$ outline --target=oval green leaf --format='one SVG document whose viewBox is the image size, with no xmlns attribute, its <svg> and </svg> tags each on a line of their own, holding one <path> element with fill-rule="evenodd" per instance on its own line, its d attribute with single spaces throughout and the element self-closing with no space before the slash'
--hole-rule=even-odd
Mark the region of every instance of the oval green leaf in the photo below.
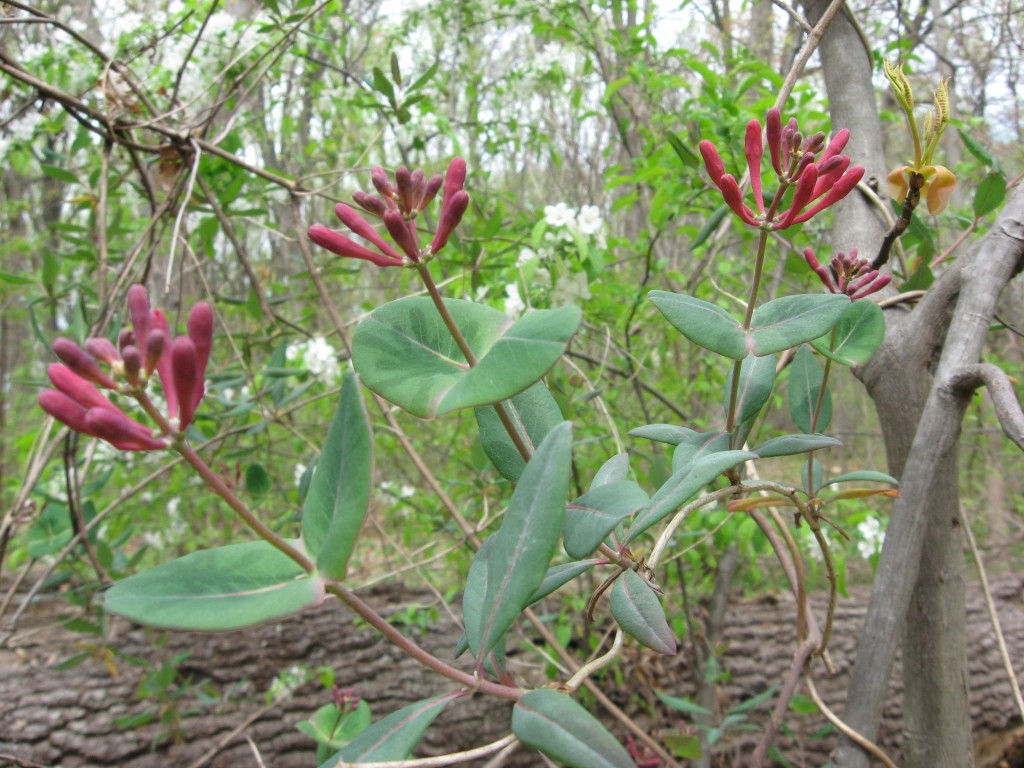
<svg viewBox="0 0 1024 768">
<path fill-rule="evenodd" d="M 329 579 L 344 579 L 347 564 L 366 514 L 370 497 L 373 459 L 373 447 L 369 421 L 357 379 L 349 369 L 344 376 L 339 404 L 329 430 L 303 505 L 302 537 L 308 552 L 316 559 L 318 569 Z"/>
<path fill-rule="evenodd" d="M 610 601 L 611 614 L 623 630 L 642 644 L 660 653 L 667 655 L 675 655 L 677 648 L 677 641 L 669 626 L 661 603 L 648 583 L 633 570 L 626 570 L 614 585 Z"/>
<path fill-rule="evenodd" d="M 637 515 L 625 537 L 625 543 L 630 542 L 653 525 L 674 512 L 682 506 L 704 486 L 712 481 L 724 472 L 747 460 L 758 458 L 756 453 L 748 451 L 730 450 L 703 455 L 674 473 L 653 496 L 649 504 Z"/>
<path fill-rule="evenodd" d="M 788 390 L 790 413 L 795 425 L 804 433 L 824 432 L 830 424 L 832 411 L 830 393 L 826 388 L 816 423 L 812 424 L 814 412 L 817 407 L 823 380 L 823 372 L 810 349 L 802 346 L 797 352 L 790 367 Z"/>
<path fill-rule="evenodd" d="M 561 411 L 544 382 L 540 381 L 508 400 L 504 401 L 504 408 L 521 436 L 532 451 L 553 428 L 564 421 Z M 492 405 L 475 409 L 482 447 L 494 466 L 502 476 L 514 483 L 518 481 L 526 464 Z"/>
<path fill-rule="evenodd" d="M 335 768 L 345 763 L 356 762 L 381 762 L 407 759 L 431 723 L 453 699 L 453 694 L 448 693 L 406 706 L 368 727 L 335 756 L 321 765 L 321 768 Z"/>
<path fill-rule="evenodd" d="M 579 561 L 557 565 L 548 569 L 541 584 L 528 601 L 531 605 L 547 596 L 562 586 L 596 565 L 607 561 L 603 559 L 595 558 L 589 560 Z"/>
<path fill-rule="evenodd" d="M 561 533 L 569 485 L 572 439 L 571 423 L 564 422 L 549 433 L 527 465 L 514 492 L 500 529 L 490 538 L 494 542 L 486 557 L 486 568 L 475 575 L 472 568 L 466 586 L 467 594 L 472 589 L 480 592 L 480 585 L 469 583 L 483 579 L 486 583 L 481 604 L 464 602 L 464 619 L 470 648 L 479 661 L 496 646 L 542 582 Z"/>
<path fill-rule="evenodd" d="M 801 454 L 829 447 L 837 447 L 843 445 L 838 439 L 819 434 L 802 434 L 800 435 L 787 435 L 770 439 L 751 449 L 755 453 L 762 458 L 766 458 Z"/>
<path fill-rule="evenodd" d="M 866 481 L 871 482 L 880 482 L 898 486 L 899 482 L 894 478 L 887 474 L 878 471 L 868 470 L 859 470 L 837 476 L 828 480 L 827 485 L 844 482 L 862 482 Z"/>
<path fill-rule="evenodd" d="M 862 300 L 851 303 L 835 327 L 833 334 L 827 334 L 812 341 L 812 345 L 818 352 L 845 366 L 862 365 L 869 361 L 883 340 L 885 331 L 885 320 L 881 309 L 875 302 Z"/>
<path fill-rule="evenodd" d="M 572 768 L 635 768 L 635 764 L 629 754 L 593 715 L 568 696 L 549 689 L 538 689 L 526 692 L 517 702 L 513 710 L 512 729 L 516 737 L 526 745 Z"/>
<path fill-rule="evenodd" d="M 479 362 L 470 368 L 429 297 L 409 297 L 380 306 L 358 326 L 353 337 L 353 361 L 366 387 L 418 417 L 431 418 L 463 408 L 482 406 L 510 398 L 538 381 L 556 363 L 581 321 L 580 309 L 572 306 L 530 312 L 515 322 L 495 309 L 468 301 L 445 299 L 445 305 Z"/>
<path fill-rule="evenodd" d="M 704 348 L 735 360 L 741 360 L 748 355 L 746 337 L 741 327 L 741 323 L 723 309 L 715 305 L 690 296 L 661 291 L 652 291 L 648 295 L 651 300 L 671 324 L 692 342 Z"/>
<path fill-rule="evenodd" d="M 573 558 L 584 558 L 590 556 L 620 522 L 640 509 L 650 500 L 639 484 L 629 480 L 622 480 L 599 486 L 573 501 L 566 508 L 563 533 L 565 551 Z"/>
<path fill-rule="evenodd" d="M 324 584 L 319 578 L 310 577 L 291 559 L 262 540 L 195 552 L 120 581 L 104 594 L 104 607 L 106 611 L 146 625 L 168 629 L 219 631 L 251 626 L 320 604 L 325 597 Z"/>
<path fill-rule="evenodd" d="M 639 437 L 657 442 L 661 442 L 673 445 L 678 445 L 687 438 L 700 433 L 690 428 L 667 424 L 651 424 L 632 429 L 627 433 L 633 437 Z"/>
<path fill-rule="evenodd" d="M 752 328 L 749 334 L 749 350 L 758 357 L 788 349 L 817 338 L 830 331 L 839 320 L 849 304 L 849 298 L 839 294 L 806 294 L 784 297 L 766 303 L 755 310 L 752 320 Z"/>
</svg>

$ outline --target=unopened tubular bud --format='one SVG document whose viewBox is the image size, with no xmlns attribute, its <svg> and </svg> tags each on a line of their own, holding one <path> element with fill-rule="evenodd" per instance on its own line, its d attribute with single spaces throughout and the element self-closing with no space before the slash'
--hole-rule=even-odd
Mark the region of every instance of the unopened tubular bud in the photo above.
<svg viewBox="0 0 1024 768">
<path fill-rule="evenodd" d="M 400 166 L 395 173 L 395 181 L 398 197 L 400 201 L 400 208 L 403 213 L 407 214 L 412 210 L 413 204 L 413 188 L 410 169 L 405 166 Z"/>
<path fill-rule="evenodd" d="M 765 213 L 761 182 L 761 161 L 763 154 L 763 149 L 760 123 L 756 120 L 752 120 L 747 124 L 745 139 L 745 152 L 751 186 L 758 209 L 761 214 Z"/>
<path fill-rule="evenodd" d="M 431 254 L 435 254 L 445 247 L 452 233 L 461 221 L 470 201 L 469 195 L 463 190 L 459 190 L 453 194 L 450 204 L 446 199 L 437 230 L 429 248 Z"/>
<path fill-rule="evenodd" d="M 173 381 L 178 400 L 179 410 L 179 431 L 185 431 L 191 422 L 195 407 L 194 395 L 197 389 L 203 386 L 197 379 L 198 374 L 197 351 L 194 343 L 187 337 L 177 337 L 172 344 L 170 352 Z"/>
<path fill-rule="evenodd" d="M 774 107 L 768 110 L 766 117 L 766 126 L 765 131 L 773 168 L 778 176 L 782 176 L 783 170 L 781 163 L 781 149 L 782 133 L 781 114 L 779 109 Z"/>
<path fill-rule="evenodd" d="M 722 178 L 725 173 L 725 167 L 720 155 L 712 142 L 705 140 L 700 142 L 699 149 L 705 164 L 706 169 L 712 182 L 720 188 Z"/>
<path fill-rule="evenodd" d="M 720 187 L 723 198 L 732 210 L 747 224 L 753 226 L 759 226 L 759 223 L 754 216 L 753 211 L 743 203 L 742 193 L 734 177 L 730 174 L 724 174 L 720 181 Z"/>
<path fill-rule="evenodd" d="M 100 337 L 86 339 L 85 346 L 86 351 L 95 359 L 101 361 L 110 366 L 120 360 L 120 355 L 117 349 L 108 339 Z"/>
<path fill-rule="evenodd" d="M 94 385 L 79 376 L 64 365 L 52 364 L 47 369 L 48 378 L 56 389 L 73 400 L 79 405 L 85 408 L 103 407 L 116 408 L 105 396 L 98 391 Z"/>
<path fill-rule="evenodd" d="M 122 356 L 125 375 L 131 385 L 136 386 L 140 383 L 140 373 L 142 369 L 143 362 L 141 354 L 136 346 L 128 345 L 122 351 Z"/>
<path fill-rule="evenodd" d="M 197 366 L 196 375 L 196 389 L 193 394 L 193 410 L 197 407 L 205 392 L 205 373 L 213 344 L 214 318 L 213 311 L 210 305 L 204 301 L 195 305 L 188 316 L 188 337 L 195 345 Z"/>
<path fill-rule="evenodd" d="M 449 201 L 456 193 L 464 188 L 467 172 L 466 164 L 464 159 L 460 157 L 455 157 L 451 161 L 445 175 L 444 184 L 444 190 L 443 207 L 449 206 Z"/>
<path fill-rule="evenodd" d="M 388 208 L 385 202 L 377 197 L 361 191 L 357 191 L 352 195 L 354 202 L 369 213 L 381 218 Z"/>
<path fill-rule="evenodd" d="M 804 207 L 810 202 L 817 180 L 817 168 L 812 164 L 807 167 L 800 176 L 790 209 L 787 211 L 777 229 L 785 228 L 791 225 Z"/>
<path fill-rule="evenodd" d="M 387 256 L 401 262 L 401 256 L 379 235 L 375 229 L 352 208 L 344 204 L 340 203 L 335 206 L 335 212 L 340 221 L 354 233 L 374 244 L 379 249 Z"/>
<path fill-rule="evenodd" d="M 414 240 L 403 214 L 396 210 L 391 210 L 386 213 L 383 218 L 384 223 L 394 241 L 405 254 L 414 262 L 419 262 L 418 244 Z"/>
<path fill-rule="evenodd" d="M 64 338 L 57 338 L 52 345 L 53 350 L 59 359 L 66 364 L 68 368 L 83 378 L 99 386 L 111 389 L 117 389 L 117 383 L 99 368 L 98 363 L 76 344 L 71 340 Z"/>
<path fill-rule="evenodd" d="M 850 135 L 850 131 L 844 128 L 837 132 L 826 148 L 821 157 L 819 162 L 824 162 L 837 155 L 844 149 L 849 140 Z"/>
<path fill-rule="evenodd" d="M 411 211 L 417 211 L 422 210 L 422 201 L 425 185 L 425 175 L 423 169 L 416 169 L 412 172 L 411 181 L 411 186 L 412 190 L 411 199 Z"/>
<path fill-rule="evenodd" d="M 166 448 L 166 442 L 153 438 L 151 430 L 135 421 L 120 411 L 104 409 L 90 409 L 85 416 L 85 423 L 88 433 L 105 440 L 121 450 L 156 450 Z"/>
<path fill-rule="evenodd" d="M 127 300 L 130 319 L 135 332 L 136 346 L 140 348 L 145 348 L 146 340 L 150 325 L 151 315 L 151 308 L 147 291 L 141 284 L 135 284 L 128 289 Z"/>
<path fill-rule="evenodd" d="M 338 255 L 346 257 L 367 260 L 379 266 L 398 266 L 402 264 L 402 260 L 381 253 L 377 253 L 356 243 L 347 237 L 341 234 L 320 225 L 312 225 L 308 231 L 308 236 L 311 241 L 320 246 L 325 248 Z M 386 213 L 395 213 L 400 216 L 402 215 L 393 209 Z"/>
<path fill-rule="evenodd" d="M 179 402 L 175 387 L 172 368 L 171 356 L 166 352 L 159 357 L 156 368 L 167 404 L 167 415 L 171 418 L 175 418 L 178 414 L 178 406 Z M 152 327 L 159 330 L 163 333 L 165 340 L 170 338 L 169 328 L 166 316 L 162 310 L 157 309 L 152 312 Z"/>
<path fill-rule="evenodd" d="M 443 184 L 444 179 L 440 174 L 436 174 L 425 181 L 424 190 L 419 203 L 419 209 L 423 210 L 433 201 Z"/>
<path fill-rule="evenodd" d="M 91 435 L 87 428 L 85 420 L 87 409 L 67 395 L 60 391 L 47 389 L 40 393 L 38 400 L 40 406 L 51 416 L 75 431 Z"/>
<path fill-rule="evenodd" d="M 149 377 L 157 366 L 166 346 L 166 337 L 162 331 L 158 329 L 152 329 L 147 336 L 144 368 L 146 376 Z"/>
<path fill-rule="evenodd" d="M 126 328 L 122 328 L 118 334 L 117 347 L 119 350 L 129 345 L 135 345 L 135 333 L 130 329 Z"/>
</svg>

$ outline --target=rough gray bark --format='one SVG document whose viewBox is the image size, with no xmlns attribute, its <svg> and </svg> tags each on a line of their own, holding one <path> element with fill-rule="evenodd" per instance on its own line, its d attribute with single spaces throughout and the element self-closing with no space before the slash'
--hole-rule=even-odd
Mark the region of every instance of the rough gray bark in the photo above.
<svg viewBox="0 0 1024 768">
<path fill-rule="evenodd" d="M 134 694 L 145 671 L 122 663 L 116 680 L 98 659 L 62 672 L 55 665 L 80 650 L 72 645 L 84 636 L 61 629 L 55 620 L 64 603 L 34 606 L 23 619 L 11 651 L 0 651 L 0 766 L 18 765 L 15 759 L 64 768 L 111 765 L 120 768 L 190 767 L 212 751 L 207 767 L 246 768 L 257 764 L 245 737 L 251 737 L 267 767 L 308 768 L 314 764 L 311 742 L 293 727 L 325 702 L 325 692 L 313 681 L 285 701 L 266 708 L 262 693 L 281 670 L 297 664 L 334 667 L 340 685 L 353 685 L 371 703 L 377 716 L 444 689 L 444 682 L 398 655 L 369 630 L 354 627 L 342 609 L 313 611 L 244 632 L 203 635 L 130 629 L 113 638 L 113 647 L 157 663 L 189 649 L 194 653 L 178 670 L 198 682 L 210 682 L 219 695 L 205 702 L 193 692 L 176 702 L 183 715 L 179 743 L 158 739 L 170 726 L 154 723 L 136 728 L 117 728 L 112 719 L 153 709 L 158 702 L 137 699 Z M 726 676 L 718 690 L 718 707 L 724 711 L 769 688 L 788 667 L 793 646 L 795 606 L 791 594 L 754 600 L 734 600 L 724 613 L 717 653 Z M 972 588 L 967 611 L 971 642 L 971 714 L 979 744 L 979 763 L 985 767 L 1024 768 L 1024 738 L 979 591 Z M 669 660 L 630 645 L 617 701 L 652 729 L 676 727 L 681 716 L 658 704 L 649 707 L 638 700 L 656 688 L 678 696 L 696 697 L 695 672 L 686 653 Z M 507 732 L 509 704 L 479 697 L 452 705 L 440 726 L 428 730 L 425 754 L 452 748 L 478 746 Z M 868 588 L 855 588 L 840 604 L 832 653 L 839 675 L 819 681 L 819 690 L 833 708 L 842 705 L 868 595 Z M 797 768 L 815 768 L 825 763 L 835 738 L 813 738 L 824 722 L 818 714 L 791 715 L 785 723 L 793 732 L 779 743 L 779 749 Z M 1003 576 L 993 586 L 994 598 L 1012 658 L 1024 658 L 1024 576 Z M 744 765 L 759 737 L 758 732 L 728 730 L 712 751 L 714 768 L 734 768 Z M 888 688 L 880 742 L 899 760 L 903 711 L 898 683 Z M 461 630 L 445 613 L 418 640 L 439 654 L 450 651 Z M 391 587 L 369 598 L 396 611 L 432 600 L 430 594 Z M 541 766 L 539 758 L 521 751 L 504 768 Z M 768 717 L 768 706 L 750 715 L 756 725 Z M 824 594 L 813 599 L 816 610 L 823 610 Z"/>
</svg>

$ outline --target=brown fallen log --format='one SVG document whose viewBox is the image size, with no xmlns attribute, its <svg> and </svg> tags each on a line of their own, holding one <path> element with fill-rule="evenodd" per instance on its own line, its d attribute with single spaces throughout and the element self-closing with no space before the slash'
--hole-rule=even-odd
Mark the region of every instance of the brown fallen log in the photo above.
<svg viewBox="0 0 1024 768">
<path fill-rule="evenodd" d="M 125 768 L 258 766 L 285 768 L 315 766 L 313 743 L 294 726 L 328 700 L 328 692 L 314 679 L 298 687 L 285 699 L 268 705 L 265 693 L 282 671 L 301 665 L 314 672 L 320 666 L 331 667 L 340 686 L 352 686 L 369 701 L 378 717 L 408 703 L 449 689 L 445 681 L 419 667 L 364 627 L 356 627 L 340 604 L 247 631 L 217 634 L 163 633 L 123 624 L 108 644 L 122 655 L 109 656 L 99 647 L 95 657 L 67 671 L 56 667 L 96 638 L 64 630 L 58 617 L 72 611 L 58 596 L 32 607 L 0 654 L 0 766 L 121 766 Z M 795 637 L 793 600 L 785 596 L 733 601 L 726 614 L 717 702 L 721 713 L 776 684 L 789 664 Z M 972 718 L 980 750 L 978 766 L 1024 766 L 1020 722 L 978 589 L 970 600 Z M 626 684 L 615 697 L 648 728 L 693 727 L 693 721 L 670 711 L 653 696 L 654 687 L 676 696 L 695 696 L 694 675 L 684 651 L 671 660 L 628 645 L 624 667 Z M 453 704 L 426 736 L 422 755 L 479 746 L 508 733 L 510 704 L 476 697 Z M 414 624 L 421 610 L 437 613 L 436 621 L 403 628 L 437 655 L 449 656 L 462 630 L 426 593 L 396 586 L 370 592 L 369 600 Z M 866 607 L 867 591 L 859 588 L 840 604 L 831 655 L 838 674 L 828 679 L 816 665 L 816 681 L 825 700 L 840 712 L 859 625 Z M 792 714 L 778 749 L 795 766 L 820 766 L 826 762 L 834 738 L 813 736 L 826 724 L 819 714 Z M 1013 661 L 1024 666 L 1024 577 L 1002 577 L 995 585 L 997 606 Z M 757 731 L 727 730 L 715 746 L 715 766 L 742 766 L 758 737 Z M 162 663 L 189 651 L 162 695 L 138 698 L 139 683 Z M 900 719 L 898 684 L 894 683 L 886 709 L 883 744 L 898 760 Z M 538 757 L 521 752 L 503 766 L 541 766 Z M 119 719 L 155 715 L 157 719 L 136 727 L 118 725 Z M 751 713 L 748 722 L 764 722 L 771 701 Z M 124 654 L 148 660 L 150 667 L 138 669 L 124 660 Z"/>
</svg>

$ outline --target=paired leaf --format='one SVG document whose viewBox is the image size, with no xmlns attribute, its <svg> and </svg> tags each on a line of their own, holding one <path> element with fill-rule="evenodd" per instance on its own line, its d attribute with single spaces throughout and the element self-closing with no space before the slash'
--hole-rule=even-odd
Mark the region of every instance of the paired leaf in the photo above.
<svg viewBox="0 0 1024 768">
<path fill-rule="evenodd" d="M 367 387 L 416 416 L 431 418 L 463 408 L 482 406 L 510 398 L 537 382 L 556 362 L 581 321 L 580 309 L 572 306 L 530 312 L 515 322 L 495 309 L 469 301 L 445 300 L 445 305 L 479 363 L 470 368 L 429 297 L 409 297 L 380 306 L 359 325 L 353 337 L 353 361 Z"/>
<path fill-rule="evenodd" d="M 655 494 L 648 505 L 637 515 L 625 537 L 627 543 L 681 507 L 704 486 L 726 471 L 745 461 L 757 458 L 757 454 L 747 451 L 730 450 L 714 453 L 698 458 L 674 473 Z"/>
<path fill-rule="evenodd" d="M 735 360 L 743 360 L 748 354 L 746 335 L 741 327 L 741 323 L 726 311 L 718 306 L 690 296 L 661 291 L 652 291 L 647 295 L 668 321 L 688 339 L 701 347 Z"/>
<path fill-rule="evenodd" d="M 701 456 L 723 451 L 729 449 L 730 435 L 726 432 L 707 432 L 699 433 L 695 432 L 679 443 L 673 453 L 672 464 L 673 471 L 677 471 Z"/>
<path fill-rule="evenodd" d="M 812 341 L 812 345 L 818 352 L 845 366 L 863 365 L 868 362 L 884 338 L 885 322 L 882 310 L 877 304 L 871 301 L 857 301 L 851 303 L 847 308 L 831 334 L 827 334 Z"/>
<path fill-rule="evenodd" d="M 429 726 L 453 698 L 451 694 L 445 694 L 411 704 L 397 711 L 368 727 L 334 757 L 322 764 L 320 768 L 335 768 L 349 762 L 380 762 L 407 759 Z"/>
<path fill-rule="evenodd" d="M 489 539 L 494 542 L 482 557 L 479 551 L 476 558 L 486 563 L 485 568 L 471 568 L 465 591 L 485 595 L 479 605 L 475 599 L 464 602 L 464 618 L 469 646 L 479 661 L 495 647 L 542 582 L 561 533 L 569 484 L 572 438 L 571 423 L 564 422 L 549 433 L 527 465 L 514 492 L 500 530 Z M 482 590 L 480 580 L 487 582 Z"/>
<path fill-rule="evenodd" d="M 753 314 L 749 346 L 754 355 L 761 356 L 782 351 L 817 338 L 830 331 L 840 319 L 850 302 L 848 297 L 838 294 L 805 294 L 780 298 L 766 303 L 756 309 Z"/>
<path fill-rule="evenodd" d="M 343 578 L 360 529 L 364 521 L 370 498 L 373 456 L 373 446 L 368 417 L 355 374 L 350 371 L 345 371 L 339 404 L 329 430 L 303 505 L 302 536 L 308 552 L 316 558 L 318 569 L 329 579 Z"/>
<path fill-rule="evenodd" d="M 561 411 L 544 382 L 540 381 L 508 400 L 504 401 L 504 407 L 519 433 L 531 449 L 535 448 L 553 428 L 564 421 Z M 482 446 L 489 459 L 502 476 L 514 483 L 518 481 L 525 466 L 525 462 L 509 435 L 493 406 L 485 406 L 475 410 Z"/>
<path fill-rule="evenodd" d="M 143 624 L 168 629 L 219 631 L 251 626 L 317 605 L 325 598 L 324 583 L 318 578 L 310 577 L 291 559 L 262 540 L 195 552 L 120 581 L 104 594 L 104 610 Z"/>
<path fill-rule="evenodd" d="M 787 435 L 770 439 L 751 449 L 755 453 L 762 458 L 795 455 L 830 447 L 837 447 L 843 445 L 838 439 L 819 434 L 804 434 L 800 435 Z"/>
<path fill-rule="evenodd" d="M 572 768 L 635 768 L 635 764 L 629 754 L 593 715 L 568 696 L 550 689 L 538 689 L 526 692 L 517 702 L 513 710 L 512 729 L 516 737 L 526 745 Z"/>
<path fill-rule="evenodd" d="M 598 486 L 569 504 L 566 509 L 564 525 L 564 549 L 572 558 L 583 558 L 591 555 L 620 522 L 640 509 L 650 500 L 639 484 L 629 480 L 621 480 Z"/>
<path fill-rule="evenodd" d="M 814 414 L 817 408 L 823 380 L 823 372 L 810 349 L 802 346 L 797 352 L 790 367 L 788 388 L 790 412 L 794 423 L 803 433 L 822 432 L 828 428 L 832 413 L 830 392 L 826 389 L 816 423 L 812 423 Z"/>
<path fill-rule="evenodd" d="M 644 645 L 660 653 L 667 655 L 675 655 L 677 648 L 677 641 L 669 626 L 661 603 L 648 583 L 634 571 L 629 568 L 616 581 L 613 587 L 610 602 L 612 616 L 624 631 Z"/>
<path fill-rule="evenodd" d="M 606 562 L 602 559 L 596 558 L 593 559 L 573 562 L 550 567 L 540 585 L 531 597 L 528 604 L 532 604 L 546 597 L 565 584 L 569 582 L 599 563 Z"/>
</svg>

